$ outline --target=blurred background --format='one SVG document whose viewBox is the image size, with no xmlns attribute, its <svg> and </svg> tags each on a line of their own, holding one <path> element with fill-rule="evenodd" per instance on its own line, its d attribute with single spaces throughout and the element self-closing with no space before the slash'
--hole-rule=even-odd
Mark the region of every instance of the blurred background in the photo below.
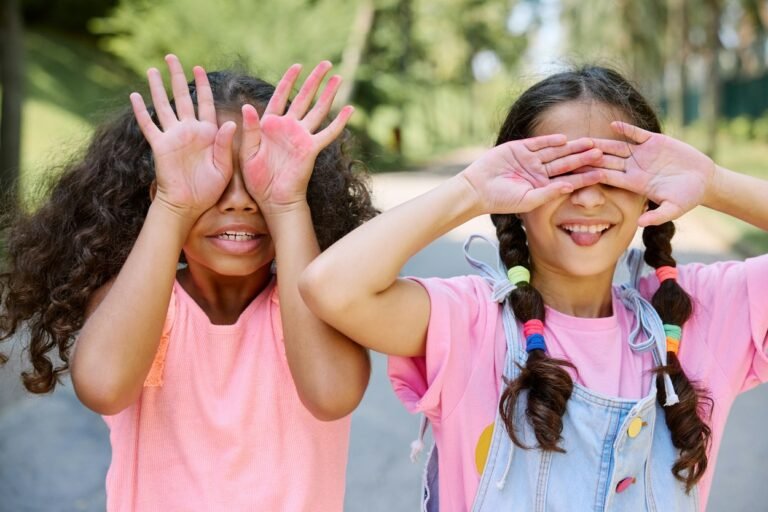
<svg viewBox="0 0 768 512">
<path fill-rule="evenodd" d="M 131 90 L 146 91 L 144 72 L 150 66 L 162 68 L 164 54 L 175 52 L 188 69 L 197 63 L 209 70 L 238 66 L 274 83 L 291 63 L 301 62 L 307 71 L 321 59 L 330 59 L 346 81 L 336 103 L 357 106 L 350 127 L 358 139 L 356 151 L 374 173 L 374 191 L 381 207 L 389 207 L 441 181 L 490 145 L 510 103 L 530 84 L 564 67 L 590 63 L 612 66 L 632 79 L 662 114 L 667 132 L 700 148 L 731 169 L 768 178 L 768 0 L 217 0 L 0 0 L 0 66 L 0 195 L 19 182 L 16 200 L 29 209 L 35 207 L 37 185 L 54 175 L 59 163 L 82 148 L 96 125 L 114 110 L 126 107 Z M 82 408 L 66 384 L 52 396 L 32 398 L 22 392 L 18 377 L 20 351 L 0 373 L 0 511 L 104 510 L 103 480 L 110 454 L 106 428 L 97 416 Z M 418 420 L 407 415 L 387 387 L 383 358 L 375 356 L 373 381 L 361 408 L 354 414 L 347 500 L 348 510 L 414 510 L 421 470 L 407 462 L 408 445 L 416 434 Z M 768 510 L 768 486 L 763 485 L 768 443 L 755 433 L 755 425 L 768 423 L 768 389 L 748 393 L 734 406 L 716 476 L 709 510 Z M 676 251 L 683 261 L 741 258 L 768 252 L 768 234 L 738 221 L 698 208 L 689 225 L 683 223 Z M 459 252 L 464 233 L 437 241 L 405 268 L 408 274 L 445 276 L 468 272 Z"/>
</svg>

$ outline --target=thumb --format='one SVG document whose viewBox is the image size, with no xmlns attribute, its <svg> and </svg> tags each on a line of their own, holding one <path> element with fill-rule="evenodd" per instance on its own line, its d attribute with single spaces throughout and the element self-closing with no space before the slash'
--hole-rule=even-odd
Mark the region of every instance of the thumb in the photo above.
<svg viewBox="0 0 768 512">
<path fill-rule="evenodd" d="M 684 211 L 679 206 L 667 201 L 662 201 L 657 208 L 648 211 L 641 215 L 638 220 L 638 225 L 641 227 L 645 227 L 651 225 L 660 225 L 666 222 L 671 221 L 683 215 Z"/>
<path fill-rule="evenodd" d="M 240 151 L 240 157 L 243 164 L 255 156 L 259 150 L 261 141 L 261 128 L 259 115 L 255 107 L 249 104 L 245 104 L 242 108 L 243 126 L 243 130 Z"/>
<path fill-rule="evenodd" d="M 520 203 L 519 211 L 514 213 L 524 213 L 535 209 L 550 201 L 554 200 L 563 195 L 573 192 L 574 188 L 573 184 L 563 181 L 551 181 L 547 186 L 532 189 L 526 193 Z"/>
<path fill-rule="evenodd" d="M 219 129 L 215 137 L 213 148 L 213 161 L 215 166 L 228 181 L 231 177 L 233 170 L 232 160 L 233 160 L 232 150 L 234 135 L 238 126 L 233 121 L 226 121 Z"/>
</svg>

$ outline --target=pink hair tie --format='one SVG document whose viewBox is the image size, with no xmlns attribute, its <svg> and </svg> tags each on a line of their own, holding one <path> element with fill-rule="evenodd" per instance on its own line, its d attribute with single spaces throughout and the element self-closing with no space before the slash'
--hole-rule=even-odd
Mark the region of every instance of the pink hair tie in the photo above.
<svg viewBox="0 0 768 512">
<path fill-rule="evenodd" d="M 523 326 L 523 332 L 525 337 L 527 338 L 531 335 L 536 334 L 544 335 L 544 326 L 541 320 L 537 319 L 532 319 L 525 322 Z"/>
<path fill-rule="evenodd" d="M 660 284 L 669 279 L 676 280 L 678 276 L 678 271 L 676 267 L 668 266 L 661 266 L 656 269 L 656 274 Z"/>
</svg>

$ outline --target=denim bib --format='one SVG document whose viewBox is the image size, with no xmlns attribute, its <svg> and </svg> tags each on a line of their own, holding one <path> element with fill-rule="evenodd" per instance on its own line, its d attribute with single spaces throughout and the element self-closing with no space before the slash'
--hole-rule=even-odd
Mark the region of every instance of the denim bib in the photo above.
<svg viewBox="0 0 768 512">
<path fill-rule="evenodd" d="M 531 512 L 616 511 L 699 511 L 697 488 L 686 494 L 684 485 L 673 476 L 671 469 L 678 456 L 665 421 L 663 409 L 656 400 L 656 379 L 652 379 L 649 394 L 638 401 L 602 395 L 575 383 L 563 420 L 562 445 L 566 453 L 519 448 L 513 444 L 497 412 L 489 451 L 472 509 L 476 512 L 519 511 Z M 630 283 L 621 286 L 620 297 L 625 306 L 635 314 L 635 324 L 628 341 L 635 352 L 651 350 L 657 365 L 666 363 L 665 338 L 661 321 L 653 308 L 635 289 L 642 263 L 640 251 L 632 250 L 627 258 L 631 276 Z M 504 374 L 508 379 L 516 379 L 527 357 L 521 342 L 521 330 L 505 297 L 513 288 L 500 261 L 497 270 L 468 256 L 469 246 L 474 239 L 483 237 L 474 234 L 464 245 L 466 259 L 493 285 L 493 299 L 503 303 L 503 322 L 507 344 L 507 352 Z M 435 446 L 430 454 L 424 476 L 424 497 L 421 510 L 439 511 L 438 476 L 438 453 Z M 537 446 L 533 430 L 525 416 L 526 396 L 523 392 L 516 405 L 517 434 L 525 446 Z M 669 377 L 664 377 L 668 398 L 677 401 Z"/>
</svg>

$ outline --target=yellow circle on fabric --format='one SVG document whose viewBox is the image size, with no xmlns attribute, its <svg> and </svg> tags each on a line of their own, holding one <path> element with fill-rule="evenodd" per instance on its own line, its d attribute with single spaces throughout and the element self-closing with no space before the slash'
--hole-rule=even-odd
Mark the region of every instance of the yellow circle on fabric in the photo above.
<svg viewBox="0 0 768 512">
<path fill-rule="evenodd" d="M 492 423 L 483 430 L 478 440 L 476 447 L 475 457 L 476 459 L 476 467 L 479 475 L 482 475 L 488 456 L 494 432 L 494 424 Z"/>
<path fill-rule="evenodd" d="M 638 436 L 643 426 L 643 421 L 639 418 L 634 418 L 630 423 L 627 431 L 630 438 L 634 438 Z"/>
</svg>

